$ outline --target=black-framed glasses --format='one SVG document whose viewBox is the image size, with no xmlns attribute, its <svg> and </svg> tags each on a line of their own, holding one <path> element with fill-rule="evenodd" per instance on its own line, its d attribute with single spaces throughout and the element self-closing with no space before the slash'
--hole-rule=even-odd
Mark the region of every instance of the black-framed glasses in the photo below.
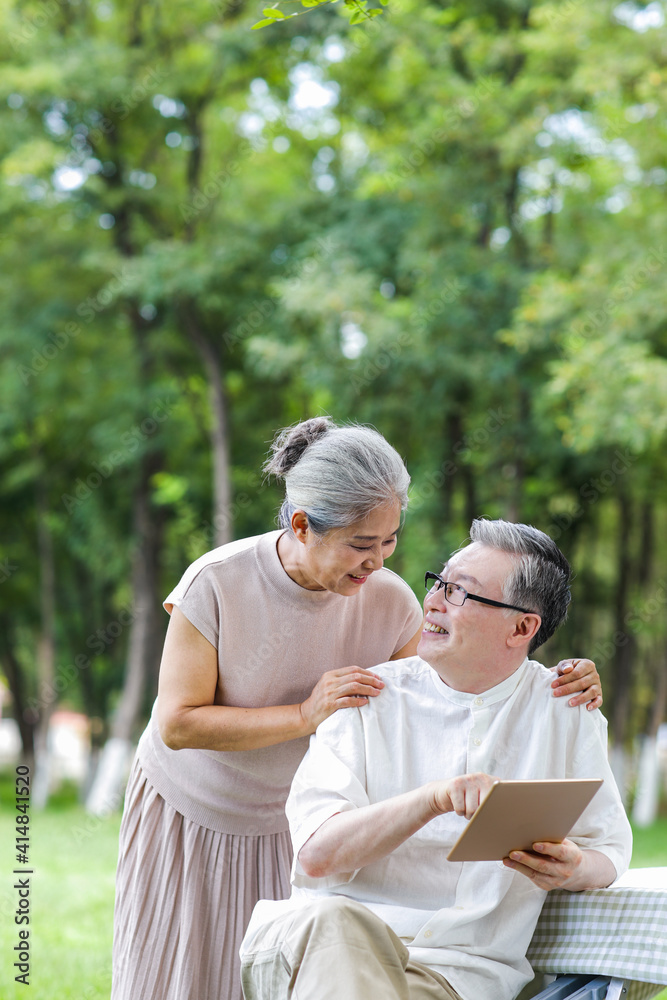
<svg viewBox="0 0 667 1000">
<path fill-rule="evenodd" d="M 443 580 L 441 576 L 432 572 L 425 572 L 425 587 L 430 591 L 440 591 L 444 586 L 444 596 L 446 601 L 455 606 L 462 606 L 467 599 L 495 607 L 511 609 L 526 613 L 535 613 L 523 608 L 507 604 L 471 594 L 458 584 Z M 434 585 L 429 585 L 430 580 L 434 581 Z"/>
</svg>

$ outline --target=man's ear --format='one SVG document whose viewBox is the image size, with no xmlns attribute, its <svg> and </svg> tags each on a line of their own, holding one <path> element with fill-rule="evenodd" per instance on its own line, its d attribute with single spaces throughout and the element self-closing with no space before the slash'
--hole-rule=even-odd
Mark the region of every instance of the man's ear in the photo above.
<svg viewBox="0 0 667 1000">
<path fill-rule="evenodd" d="M 514 628 L 508 638 L 508 645 L 514 647 L 519 647 L 523 645 L 529 645 L 531 641 L 537 633 L 541 625 L 541 617 L 533 613 L 528 613 L 521 616 L 515 623 Z"/>
<path fill-rule="evenodd" d="M 296 539 L 303 544 L 305 544 L 309 530 L 309 525 L 306 513 L 302 510 L 295 510 L 291 517 L 291 525 L 293 533 Z"/>
</svg>

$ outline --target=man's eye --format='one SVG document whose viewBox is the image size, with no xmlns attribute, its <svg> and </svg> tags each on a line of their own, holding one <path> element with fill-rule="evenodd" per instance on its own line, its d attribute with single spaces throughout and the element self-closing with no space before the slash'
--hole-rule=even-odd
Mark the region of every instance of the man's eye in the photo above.
<svg viewBox="0 0 667 1000">
<path fill-rule="evenodd" d="M 360 551 L 369 551 L 371 550 L 371 546 L 359 546 L 353 545 L 352 547 L 357 550 Z"/>
</svg>

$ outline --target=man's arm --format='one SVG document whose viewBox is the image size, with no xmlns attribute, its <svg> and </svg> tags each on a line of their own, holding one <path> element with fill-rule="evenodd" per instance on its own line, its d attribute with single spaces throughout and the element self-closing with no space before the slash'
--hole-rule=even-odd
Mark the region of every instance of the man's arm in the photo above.
<svg viewBox="0 0 667 1000">
<path fill-rule="evenodd" d="M 374 804 L 336 814 L 325 821 L 305 843 L 298 854 L 299 865 L 307 876 L 317 878 L 360 869 L 387 856 L 432 819 L 444 813 L 453 812 L 470 819 L 496 779 L 487 775 L 480 773 L 460 776 L 444 781 L 434 781 L 414 790 Z"/>
<path fill-rule="evenodd" d="M 509 859 L 504 859 L 504 864 L 526 876 L 538 887 L 547 890 L 562 888 L 573 891 L 608 887 L 616 878 L 616 870 L 614 865 L 606 855 L 594 849 L 581 850 L 573 841 L 565 839 L 561 844 L 553 843 L 537 843 L 533 845 L 534 854 L 520 851 L 512 852 Z"/>
</svg>

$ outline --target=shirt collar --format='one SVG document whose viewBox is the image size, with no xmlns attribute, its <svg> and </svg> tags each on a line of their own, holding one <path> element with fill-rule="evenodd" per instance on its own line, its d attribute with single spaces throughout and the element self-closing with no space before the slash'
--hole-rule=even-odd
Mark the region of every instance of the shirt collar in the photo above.
<svg viewBox="0 0 667 1000">
<path fill-rule="evenodd" d="M 439 694 L 447 700 L 463 707 L 469 707 L 474 704 L 479 704 L 478 699 L 482 699 L 485 706 L 493 705 L 508 698 L 517 688 L 527 669 L 528 656 L 513 673 L 498 684 L 484 692 L 474 693 L 460 691 L 449 686 L 443 681 L 434 669 L 430 668 L 432 672 L 432 681 Z"/>
</svg>

